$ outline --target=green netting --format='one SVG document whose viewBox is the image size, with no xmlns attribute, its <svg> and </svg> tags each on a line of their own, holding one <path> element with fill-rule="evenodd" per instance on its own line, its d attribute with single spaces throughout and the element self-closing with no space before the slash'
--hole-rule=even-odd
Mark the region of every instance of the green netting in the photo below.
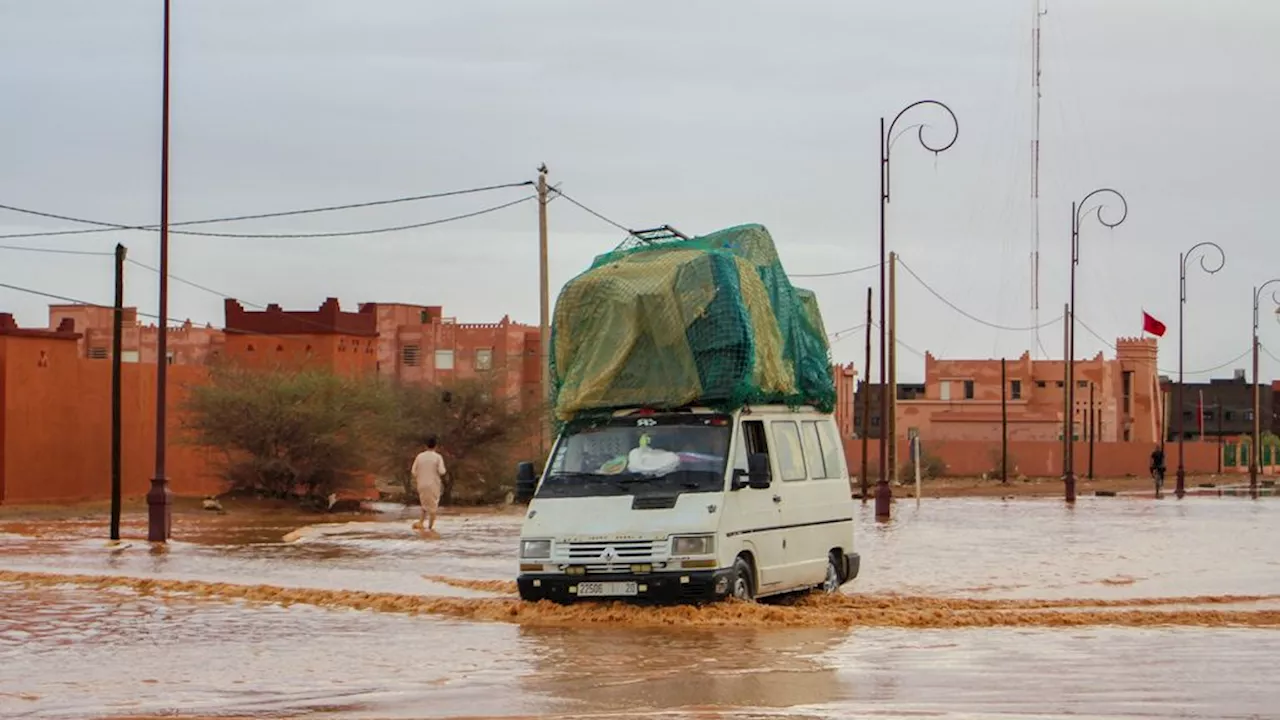
<svg viewBox="0 0 1280 720">
<path fill-rule="evenodd" d="M 613 251 L 597 257 L 590 268 L 567 283 L 557 299 L 552 326 L 551 371 L 554 414 L 560 422 L 617 408 L 639 406 L 661 409 L 700 404 L 726 409 L 761 403 L 810 404 L 828 412 L 834 407 L 835 395 L 828 342 L 814 293 L 793 287 L 783 269 L 768 231 L 761 225 L 743 225 L 688 240 L 645 241 L 631 238 Z"/>
</svg>

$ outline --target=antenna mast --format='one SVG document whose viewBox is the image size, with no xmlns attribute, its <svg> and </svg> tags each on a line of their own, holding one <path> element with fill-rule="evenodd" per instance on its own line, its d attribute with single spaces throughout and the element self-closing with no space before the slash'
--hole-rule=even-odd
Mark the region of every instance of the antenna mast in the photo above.
<svg viewBox="0 0 1280 720">
<path fill-rule="evenodd" d="M 1034 0 L 1034 14 L 1032 34 L 1032 82 L 1035 100 L 1034 131 L 1031 152 L 1032 243 L 1031 262 L 1032 279 L 1031 279 L 1033 342 L 1032 353 L 1039 351 L 1044 353 L 1039 331 L 1040 319 L 1040 232 L 1039 183 L 1041 115 L 1041 27 L 1042 17 L 1047 14 L 1047 0 Z"/>
</svg>

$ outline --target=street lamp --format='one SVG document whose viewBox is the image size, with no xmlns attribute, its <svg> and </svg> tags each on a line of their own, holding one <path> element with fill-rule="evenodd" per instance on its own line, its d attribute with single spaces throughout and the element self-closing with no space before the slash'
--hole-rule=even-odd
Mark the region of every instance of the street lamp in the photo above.
<svg viewBox="0 0 1280 720">
<path fill-rule="evenodd" d="M 1215 274 L 1225 266 L 1225 254 L 1222 248 L 1215 243 L 1206 241 L 1193 246 L 1180 256 L 1180 286 L 1178 362 L 1179 374 L 1177 393 L 1178 423 L 1178 465 L 1176 473 L 1176 481 L 1175 496 L 1180 499 L 1185 496 L 1184 431 L 1184 367 L 1183 363 L 1184 347 L 1184 311 L 1187 299 L 1186 291 L 1187 263 L 1197 250 L 1203 249 L 1204 253 L 1200 257 L 1200 266 L 1207 274 Z M 1210 250 L 1216 251 L 1218 259 L 1216 266 L 1211 266 L 1208 262 Z"/>
<path fill-rule="evenodd" d="M 896 426 L 889 417 L 891 404 L 889 394 L 897 389 L 889 387 L 888 363 L 886 357 L 886 212 L 890 197 L 891 148 L 895 139 L 893 135 L 896 124 L 907 112 L 919 106 L 932 105 L 943 109 L 950 118 L 954 130 L 949 141 L 939 146 L 930 145 L 924 135 L 925 124 L 917 124 L 904 129 L 918 128 L 917 137 L 921 146 L 935 154 L 948 150 L 958 139 L 958 121 L 953 111 L 945 104 L 935 100 L 922 100 L 913 103 L 902 109 L 886 127 L 885 117 L 880 118 L 880 249 L 879 264 L 880 278 L 879 291 L 880 345 L 880 415 L 881 419 L 880 436 L 879 478 L 877 483 L 875 508 L 877 518 L 889 518 L 892 492 L 887 481 L 889 469 L 889 447 L 896 439 L 892 435 Z"/>
<path fill-rule="evenodd" d="M 1104 227 L 1115 228 L 1127 218 L 1128 207 L 1124 196 L 1114 189 L 1100 188 L 1089 193 L 1078 203 L 1073 203 L 1072 210 L 1069 316 L 1064 318 L 1067 328 L 1066 362 L 1067 366 L 1066 408 L 1064 415 L 1064 468 L 1065 498 L 1068 503 L 1074 503 L 1076 499 L 1074 468 L 1074 393 L 1075 387 L 1074 368 L 1075 302 L 1076 288 L 1076 268 L 1079 262 L 1079 232 L 1084 217 L 1092 213 Z M 1102 199 L 1096 209 L 1085 207 L 1090 199 L 1097 195 L 1113 195 L 1120 203 L 1121 210 L 1119 218 L 1109 222 L 1102 213 L 1107 201 Z"/>
<path fill-rule="evenodd" d="M 167 487 L 166 466 L 167 368 L 168 277 L 169 113 L 170 21 L 170 0 L 163 1 L 162 116 L 161 139 L 160 206 L 159 318 L 157 339 L 155 471 L 147 497 L 148 511 L 148 540 L 152 542 L 166 542 L 170 534 L 171 514 L 171 493 Z"/>
<path fill-rule="evenodd" d="M 1280 277 L 1268 281 L 1255 288 L 1253 294 L 1253 335 L 1252 339 L 1253 401 L 1253 440 L 1250 461 L 1250 494 L 1255 500 L 1258 496 L 1258 476 L 1261 459 L 1260 400 L 1259 385 L 1259 338 L 1258 340 L 1260 298 L 1264 289 L 1273 284 L 1280 283 Z M 1280 291 L 1275 291 L 1271 295 L 1280 313 Z"/>
</svg>

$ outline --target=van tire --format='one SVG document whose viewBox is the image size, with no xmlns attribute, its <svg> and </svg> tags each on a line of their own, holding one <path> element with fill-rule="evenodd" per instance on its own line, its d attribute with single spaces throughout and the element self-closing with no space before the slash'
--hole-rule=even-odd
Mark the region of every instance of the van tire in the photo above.
<svg viewBox="0 0 1280 720">
<path fill-rule="evenodd" d="M 751 563 L 743 556 L 739 555 L 734 561 L 734 576 L 730 596 L 737 600 L 745 602 L 754 602 L 755 592 L 755 584 L 754 573 Z"/>
<path fill-rule="evenodd" d="M 822 591 L 827 594 L 835 594 L 843 584 L 845 580 L 841 553 L 832 550 L 828 557 L 828 563 L 826 571 L 826 577 L 822 585 L 820 586 Z"/>
</svg>

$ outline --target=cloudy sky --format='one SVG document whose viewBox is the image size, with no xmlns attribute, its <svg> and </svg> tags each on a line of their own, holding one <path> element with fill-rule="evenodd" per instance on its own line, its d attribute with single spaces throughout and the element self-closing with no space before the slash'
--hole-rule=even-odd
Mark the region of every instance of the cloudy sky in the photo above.
<svg viewBox="0 0 1280 720">
<path fill-rule="evenodd" d="M 670 224 L 689 234 L 755 221 L 769 227 L 793 276 L 855 269 L 877 261 L 878 120 L 921 98 L 942 99 L 959 117 L 959 141 L 936 158 L 906 134 L 895 144 L 888 244 L 931 289 L 985 325 L 952 310 L 903 270 L 898 282 L 902 380 L 923 375 L 917 350 L 953 357 L 1015 357 L 1034 344 L 1029 265 L 1032 231 L 1029 169 L 1034 110 L 1029 49 L 1034 0 L 811 2 L 420 0 L 176 0 L 173 19 L 172 222 L 384 199 L 532 179 L 543 161 L 564 193 L 628 227 Z M 1078 283 L 1078 318 L 1106 339 L 1140 333 L 1143 307 L 1170 326 L 1161 346 L 1161 368 L 1176 369 L 1179 252 L 1208 239 L 1226 248 L 1226 268 L 1212 277 L 1194 269 L 1189 280 L 1187 370 L 1246 367 L 1252 286 L 1280 275 L 1280 234 L 1274 229 L 1280 144 L 1272 128 L 1280 107 L 1280 6 L 1272 1 L 1050 0 L 1043 41 L 1041 322 L 1053 321 L 1066 299 L 1071 203 L 1097 187 L 1116 187 L 1127 197 L 1131 214 L 1114 230 L 1085 220 Z M 142 225 L 158 221 L 161 0 L 0 0 L 0 204 L 119 224 Z M 462 322 L 538 319 L 536 205 L 529 202 L 479 217 L 413 231 L 328 239 L 171 238 L 172 274 L 216 292 L 172 284 L 170 317 L 221 323 L 221 295 L 307 310 L 332 294 L 352 309 L 362 300 L 441 304 Z M 112 296 L 111 257 L 19 251 L 14 246 L 109 253 L 118 241 L 141 263 L 157 262 L 155 233 L 124 232 L 0 239 L 0 282 L 106 304 Z M 420 223 L 520 199 L 527 190 L 510 190 L 339 213 L 204 226 L 204 230 L 245 233 L 333 232 Z M 550 205 L 553 289 L 623 238 L 613 227 L 561 200 Z M 818 291 L 829 331 L 859 325 L 874 271 L 795 280 Z M 47 299 L 0 287 L 0 306 L 26 325 L 43 325 Z M 0 236 L 91 227 L 0 210 Z M 127 300 L 145 312 L 157 309 L 156 274 L 129 266 Z M 946 116 L 924 110 L 902 121 L 928 123 L 927 138 L 947 140 Z M 837 337 L 835 358 L 862 362 L 861 332 Z M 1280 356 L 1280 327 L 1267 300 L 1262 342 Z M 1039 334 L 1049 356 L 1061 357 L 1061 324 Z M 1082 328 L 1076 342 L 1082 357 L 1106 348 Z M 1263 353 L 1263 377 L 1280 376 L 1280 363 Z"/>
</svg>

